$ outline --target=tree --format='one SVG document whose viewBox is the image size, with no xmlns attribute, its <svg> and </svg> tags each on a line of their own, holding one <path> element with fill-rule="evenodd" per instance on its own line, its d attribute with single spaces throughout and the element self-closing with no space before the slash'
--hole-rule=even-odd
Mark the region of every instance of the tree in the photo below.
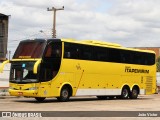
<svg viewBox="0 0 160 120">
<path fill-rule="evenodd" d="M 160 55 L 156 60 L 157 72 L 160 72 Z"/>
</svg>

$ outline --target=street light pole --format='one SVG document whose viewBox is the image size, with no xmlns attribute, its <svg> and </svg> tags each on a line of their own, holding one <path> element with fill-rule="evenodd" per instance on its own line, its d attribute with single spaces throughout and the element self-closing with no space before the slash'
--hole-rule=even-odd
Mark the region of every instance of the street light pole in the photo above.
<svg viewBox="0 0 160 120">
<path fill-rule="evenodd" d="M 53 11 L 53 25 L 52 34 L 52 38 L 56 38 L 56 11 L 60 10 L 64 10 L 64 5 L 62 8 L 58 8 L 52 7 L 51 9 L 47 8 L 47 11 Z"/>
<path fill-rule="evenodd" d="M 47 40 L 48 37 L 46 33 L 42 30 L 39 31 L 39 32 L 44 34 Z"/>
</svg>

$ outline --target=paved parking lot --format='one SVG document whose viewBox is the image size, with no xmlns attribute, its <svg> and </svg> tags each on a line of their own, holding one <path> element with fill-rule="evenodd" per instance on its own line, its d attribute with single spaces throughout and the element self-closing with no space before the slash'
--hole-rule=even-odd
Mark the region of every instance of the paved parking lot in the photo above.
<svg viewBox="0 0 160 120">
<path fill-rule="evenodd" d="M 106 110 L 113 111 L 160 111 L 160 94 L 154 94 L 152 95 L 142 95 L 137 98 L 139 99 L 133 100 L 129 99 L 125 100 L 120 99 L 106 100 L 99 100 L 95 97 L 72 97 L 69 102 L 58 102 L 57 99 L 53 98 L 47 98 L 43 103 L 39 103 L 33 98 L 17 97 L 1 96 L 0 99 L 0 110 L 3 111 L 12 111 L 13 109 L 19 111 L 108 111 Z"/>
<path fill-rule="evenodd" d="M 153 111 L 157 111 L 159 112 L 158 114 L 160 115 L 160 94 L 155 94 L 153 95 L 143 95 L 139 96 L 139 98 L 135 100 L 128 99 L 126 100 L 117 99 L 109 100 L 99 100 L 95 97 L 74 97 L 68 102 L 59 102 L 54 98 L 50 98 L 46 99 L 43 103 L 39 103 L 33 98 L 15 97 L 5 96 L 1 96 L 0 99 L 0 111 L 147 111 L 151 112 Z M 144 117 L 146 119 L 152 119 L 153 117 L 148 117 L 150 118 Z M 158 118 L 159 117 L 154 118 L 156 117 L 153 118 L 156 119 L 160 119 L 160 117 Z M 82 116 L 80 119 L 84 119 Z M 101 117 L 101 119 L 105 119 L 103 118 Z M 95 116 L 94 119 L 96 119 Z M 67 119 L 69 118 L 64 118 Z"/>
</svg>

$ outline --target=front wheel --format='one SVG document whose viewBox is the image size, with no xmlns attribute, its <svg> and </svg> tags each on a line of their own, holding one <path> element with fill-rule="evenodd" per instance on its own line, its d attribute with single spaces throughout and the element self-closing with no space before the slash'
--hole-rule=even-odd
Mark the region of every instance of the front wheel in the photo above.
<svg viewBox="0 0 160 120">
<path fill-rule="evenodd" d="M 45 97 L 35 97 L 35 99 L 39 102 L 43 102 L 45 99 Z"/>
<path fill-rule="evenodd" d="M 70 96 L 69 91 L 70 90 L 66 87 L 63 87 L 60 94 L 60 97 L 57 97 L 57 100 L 61 102 L 67 102 L 68 101 Z"/>
<path fill-rule="evenodd" d="M 133 88 L 131 94 L 130 92 L 130 96 L 128 96 L 132 99 L 137 99 L 138 95 L 138 90 L 135 88 Z"/>
<path fill-rule="evenodd" d="M 128 89 L 124 87 L 122 90 L 121 95 L 122 100 L 123 99 L 127 99 L 129 96 L 129 90 Z"/>
</svg>

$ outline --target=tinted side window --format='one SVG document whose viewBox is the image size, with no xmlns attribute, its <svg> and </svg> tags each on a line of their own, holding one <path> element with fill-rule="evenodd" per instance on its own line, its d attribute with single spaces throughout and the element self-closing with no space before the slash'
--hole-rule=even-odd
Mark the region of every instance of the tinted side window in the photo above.
<svg viewBox="0 0 160 120">
<path fill-rule="evenodd" d="M 92 52 L 92 47 L 91 46 L 78 44 L 72 43 L 65 43 L 64 48 L 64 58 L 76 59 L 87 60 L 92 60 L 92 55 L 93 57 Z"/>
<path fill-rule="evenodd" d="M 64 46 L 64 58 L 76 59 L 80 59 L 81 50 L 80 49 L 80 45 L 76 44 L 65 43 Z"/>
<path fill-rule="evenodd" d="M 83 60 L 93 60 L 93 56 L 92 52 L 93 50 L 92 49 L 93 47 L 86 45 L 81 45 L 80 50 L 81 48 L 81 54 L 80 58 Z"/>
<path fill-rule="evenodd" d="M 146 53 L 142 52 L 132 51 L 123 50 L 121 53 L 122 64 L 123 62 L 124 64 L 124 62 L 129 64 L 133 64 L 146 65 L 151 65 L 155 64 L 155 55 L 151 53 Z"/>
<path fill-rule="evenodd" d="M 93 60 L 100 61 L 108 61 L 108 55 L 107 57 L 108 53 L 107 54 L 108 50 L 106 48 L 102 47 L 94 47 L 93 50 Z"/>
<path fill-rule="evenodd" d="M 48 44 L 45 52 L 44 57 L 49 58 L 57 58 L 61 57 L 62 51 L 62 47 L 61 43 L 57 43 L 59 42 L 55 43 L 57 42 L 52 42 Z"/>
<path fill-rule="evenodd" d="M 118 62 L 122 63 L 121 62 L 120 50 L 116 49 L 109 48 L 108 51 L 109 49 L 109 60 L 107 61 L 111 62 L 115 62 L 120 63 Z"/>
<path fill-rule="evenodd" d="M 155 64 L 155 54 L 149 53 L 142 53 L 144 54 L 141 53 L 142 64 L 145 65 L 151 65 Z"/>
<path fill-rule="evenodd" d="M 129 51 L 124 50 L 120 50 L 121 55 L 120 53 L 121 57 L 121 62 L 124 63 L 132 63 L 132 59 L 133 61 L 131 54 L 131 52 Z"/>
<path fill-rule="evenodd" d="M 51 80 L 56 76 L 60 68 L 61 59 L 62 51 L 62 44 L 61 42 L 57 42 L 51 41 L 53 42 L 50 42 L 47 44 L 43 58 L 43 60 L 40 66 L 40 70 L 39 75 L 40 73 L 40 78 L 39 78 L 41 82 L 43 82 Z"/>
<path fill-rule="evenodd" d="M 151 65 L 155 64 L 155 54 L 142 52 L 126 50 L 124 50 L 113 48 L 100 47 L 96 46 L 82 45 L 84 44 L 68 43 L 66 41 L 64 48 L 64 58 L 76 59 L 85 60 L 101 61 L 110 62 L 121 63 L 132 64 L 147 65 Z"/>
<path fill-rule="evenodd" d="M 155 54 L 148 54 L 147 58 L 148 56 L 148 65 L 152 65 L 155 64 L 155 57 L 156 59 Z"/>
<path fill-rule="evenodd" d="M 133 52 L 132 54 L 133 60 L 133 64 L 143 64 L 142 55 L 140 52 Z"/>
</svg>

